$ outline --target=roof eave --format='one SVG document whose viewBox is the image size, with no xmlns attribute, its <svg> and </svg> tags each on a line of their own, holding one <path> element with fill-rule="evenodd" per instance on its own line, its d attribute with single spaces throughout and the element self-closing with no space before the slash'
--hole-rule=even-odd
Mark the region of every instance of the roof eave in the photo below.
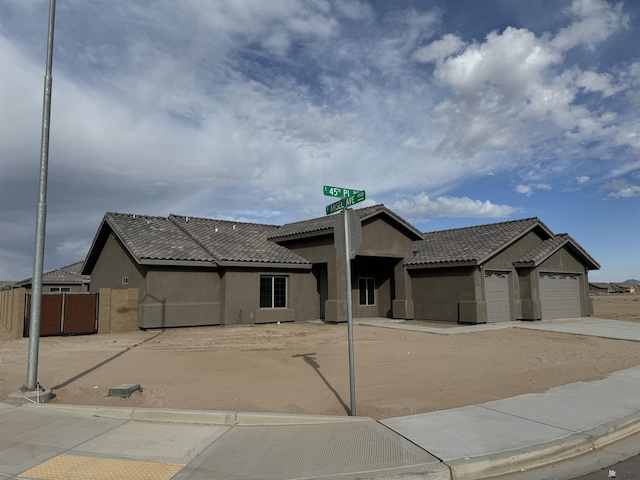
<svg viewBox="0 0 640 480">
<path fill-rule="evenodd" d="M 219 264 L 222 267 L 232 267 L 255 268 L 267 268 L 290 269 L 311 270 L 312 266 L 310 263 L 304 264 L 280 262 L 270 262 L 248 261 L 220 261 Z"/>
<path fill-rule="evenodd" d="M 448 262 L 426 263 L 411 263 L 405 264 L 406 269 L 411 270 L 423 269 L 444 268 L 462 267 L 471 266 L 475 267 L 480 266 L 478 262 L 474 260 L 467 260 L 469 261 Z"/>
<path fill-rule="evenodd" d="M 147 259 L 143 258 L 137 262 L 142 265 L 177 266 L 200 266 L 216 268 L 217 266 L 216 262 L 212 261 L 200 260 L 180 260 L 158 259 Z"/>
</svg>

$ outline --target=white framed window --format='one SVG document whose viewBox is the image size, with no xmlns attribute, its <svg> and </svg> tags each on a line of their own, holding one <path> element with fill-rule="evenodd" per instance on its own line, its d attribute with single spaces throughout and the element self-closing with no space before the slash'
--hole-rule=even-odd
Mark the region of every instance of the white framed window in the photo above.
<svg viewBox="0 0 640 480">
<path fill-rule="evenodd" d="M 58 287 L 50 287 L 50 292 L 59 292 L 60 290 L 60 288 Z"/>
<path fill-rule="evenodd" d="M 370 277 L 361 277 L 358 279 L 359 287 L 359 305 L 375 305 L 375 279 Z"/>
<path fill-rule="evenodd" d="M 260 308 L 287 308 L 287 276 L 260 276 Z"/>
<path fill-rule="evenodd" d="M 122 283 L 123 285 L 127 285 L 128 283 L 128 277 L 122 277 Z"/>
</svg>

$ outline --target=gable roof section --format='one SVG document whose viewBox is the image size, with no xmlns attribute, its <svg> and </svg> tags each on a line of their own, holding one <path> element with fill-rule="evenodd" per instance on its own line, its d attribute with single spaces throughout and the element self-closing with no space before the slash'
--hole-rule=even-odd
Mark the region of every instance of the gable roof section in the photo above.
<svg viewBox="0 0 640 480">
<path fill-rule="evenodd" d="M 84 261 L 80 261 L 48 272 L 43 273 L 42 280 L 42 284 L 88 284 L 90 281 L 90 276 L 81 274 L 84 265 Z M 32 284 L 32 276 L 30 278 L 15 282 L 14 287 L 20 287 Z"/>
<path fill-rule="evenodd" d="M 215 265 L 215 259 L 176 225 L 166 218 L 161 217 L 108 212 L 105 215 L 87 255 L 83 272 L 88 275 L 91 271 L 111 231 L 118 237 L 126 249 L 138 264 L 187 265 Z"/>
<path fill-rule="evenodd" d="M 327 216 L 286 224 L 275 229 L 268 239 L 277 242 L 311 237 L 323 235 L 332 234 L 336 220 L 336 215 L 327 215 Z M 372 218 L 378 215 L 385 215 L 390 218 L 403 229 L 404 229 L 413 240 L 422 239 L 422 233 L 410 224 L 383 205 L 383 204 L 358 209 L 354 209 L 362 221 Z"/>
<path fill-rule="evenodd" d="M 170 215 L 169 220 L 176 225 L 212 256 L 219 265 L 224 266 L 259 264 L 260 265 L 273 264 L 291 267 L 296 266 L 303 268 L 310 268 L 311 264 L 306 260 L 288 249 L 268 240 L 269 235 L 280 227 L 269 225 Z"/>
<path fill-rule="evenodd" d="M 414 258 L 406 264 L 408 268 L 418 268 L 448 266 L 479 265 L 485 262 L 532 230 L 538 228 L 546 235 L 552 238 L 554 234 L 537 217 L 525 219 L 425 233 L 424 240 L 414 242 Z"/>
<path fill-rule="evenodd" d="M 104 217 L 87 255 L 85 263 L 84 273 L 89 274 L 93 268 L 98 257 L 111 232 L 115 234 L 138 264 L 155 265 L 195 266 L 199 265 L 210 266 L 251 265 L 288 266 L 296 268 L 311 268 L 310 262 L 285 248 L 267 240 L 267 234 L 279 227 L 274 226 L 172 215 L 167 218 L 162 217 L 108 212 Z"/>
<path fill-rule="evenodd" d="M 536 267 L 542 263 L 559 250 L 566 247 L 576 254 L 580 258 L 587 268 L 594 270 L 601 267 L 578 243 L 565 233 L 556 235 L 554 238 L 548 239 L 543 242 L 521 258 L 513 262 L 516 267 Z"/>
</svg>

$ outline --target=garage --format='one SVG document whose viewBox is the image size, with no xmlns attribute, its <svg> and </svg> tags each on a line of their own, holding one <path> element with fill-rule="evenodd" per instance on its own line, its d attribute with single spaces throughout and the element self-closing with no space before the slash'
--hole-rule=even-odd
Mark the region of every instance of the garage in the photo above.
<svg viewBox="0 0 640 480">
<path fill-rule="evenodd" d="M 509 289 L 509 275 L 505 272 L 493 272 L 487 271 L 485 274 L 485 286 L 488 322 L 502 322 L 511 320 L 510 300 Z"/>
<path fill-rule="evenodd" d="M 542 319 L 567 318 L 581 317 L 580 298 L 580 276 L 576 274 L 548 273 L 540 273 L 540 296 L 542 307 Z"/>
</svg>

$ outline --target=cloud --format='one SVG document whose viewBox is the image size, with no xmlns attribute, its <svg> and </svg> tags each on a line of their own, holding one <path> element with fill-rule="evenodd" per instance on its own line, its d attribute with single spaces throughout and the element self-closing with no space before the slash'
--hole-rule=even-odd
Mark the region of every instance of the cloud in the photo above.
<svg viewBox="0 0 640 480">
<path fill-rule="evenodd" d="M 580 177 L 576 177 L 576 179 L 579 184 L 583 184 L 589 181 L 590 179 L 590 177 L 588 176 L 578 176 Z"/>
<path fill-rule="evenodd" d="M 527 196 L 531 196 L 534 192 L 534 190 L 551 190 L 551 185 L 547 184 L 538 184 L 528 185 L 518 184 L 515 189 L 516 192 Z"/>
<path fill-rule="evenodd" d="M 392 209 L 400 214 L 410 217 L 423 216 L 442 216 L 459 217 L 492 218 L 507 217 L 519 209 L 506 205 L 496 205 L 489 201 L 473 200 L 467 197 L 457 197 L 439 196 L 435 200 L 431 200 L 427 194 L 423 192 L 410 198 L 397 201 L 392 205 Z"/>
<path fill-rule="evenodd" d="M 460 51 L 465 46 L 465 42 L 457 36 L 452 34 L 446 34 L 439 40 L 437 40 L 421 48 L 414 53 L 414 58 L 420 62 L 434 62 L 441 61 L 447 57 Z"/>
<path fill-rule="evenodd" d="M 608 197 L 615 198 L 629 198 L 633 197 L 640 196 L 640 185 L 630 185 L 625 181 L 616 181 L 605 185 L 605 189 L 606 188 L 614 190 L 608 194 Z"/>
</svg>

